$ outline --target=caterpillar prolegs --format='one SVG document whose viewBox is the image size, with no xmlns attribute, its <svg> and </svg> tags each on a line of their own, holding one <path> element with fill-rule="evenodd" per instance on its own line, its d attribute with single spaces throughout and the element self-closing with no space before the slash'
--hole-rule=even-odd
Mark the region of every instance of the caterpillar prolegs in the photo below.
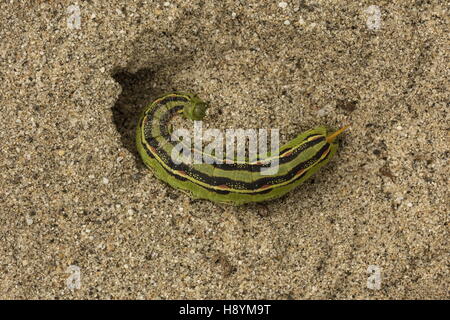
<svg viewBox="0 0 450 320">
<path fill-rule="evenodd" d="M 238 205 L 253 202 L 259 202 L 274 199 L 282 196 L 302 183 L 328 162 L 336 152 L 338 145 L 335 141 L 336 137 L 348 127 L 344 127 L 328 136 L 326 127 L 320 126 L 302 133 L 281 147 L 277 153 L 268 153 L 264 156 L 259 155 L 257 160 L 261 158 L 272 159 L 276 158 L 278 165 L 276 173 L 267 175 L 262 169 L 267 166 L 268 161 L 255 161 L 247 159 L 242 163 L 226 161 L 219 163 L 190 163 L 175 161 L 172 157 L 173 150 L 179 142 L 171 140 L 171 132 L 168 128 L 169 122 L 174 115 L 182 114 L 187 118 L 193 120 L 202 120 L 206 113 L 207 104 L 195 95 L 187 93 L 169 93 L 155 100 L 144 109 L 138 123 L 136 141 L 138 151 L 145 165 L 151 169 L 157 177 L 173 187 L 189 193 L 194 198 L 199 198 Z"/>
</svg>

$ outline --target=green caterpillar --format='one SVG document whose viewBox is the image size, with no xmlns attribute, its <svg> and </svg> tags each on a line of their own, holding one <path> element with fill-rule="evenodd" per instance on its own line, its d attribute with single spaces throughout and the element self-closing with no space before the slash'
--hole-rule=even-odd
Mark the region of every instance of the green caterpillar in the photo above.
<svg viewBox="0 0 450 320">
<path fill-rule="evenodd" d="M 245 160 L 244 162 L 231 164 L 227 162 L 209 164 L 205 163 L 197 164 L 175 163 L 171 158 L 171 153 L 177 142 L 171 141 L 168 128 L 170 119 L 177 114 L 182 114 L 187 118 L 193 120 L 201 120 L 205 115 L 207 104 L 193 94 L 183 93 L 169 93 L 157 99 L 144 109 L 137 126 L 136 144 L 139 153 L 145 165 L 151 169 L 159 179 L 163 180 L 173 187 L 189 193 L 194 198 L 207 199 L 216 202 L 231 203 L 237 205 L 253 202 L 259 202 L 274 199 L 282 196 L 302 183 L 328 162 L 333 157 L 339 145 L 334 142 L 337 136 L 349 126 L 344 127 L 329 136 L 325 127 L 321 126 L 300 134 L 295 138 L 280 148 L 278 153 L 279 169 L 276 174 L 268 175 L 261 174 L 262 162 Z"/>
</svg>

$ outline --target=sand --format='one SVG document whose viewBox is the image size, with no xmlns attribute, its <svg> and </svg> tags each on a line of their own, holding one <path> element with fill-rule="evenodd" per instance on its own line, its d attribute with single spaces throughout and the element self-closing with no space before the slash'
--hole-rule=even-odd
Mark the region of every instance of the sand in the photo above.
<svg viewBox="0 0 450 320">
<path fill-rule="evenodd" d="M 219 1 L 10 1 L 0 3 L 0 148 L 0 297 L 6 299 L 434 299 L 449 299 L 449 117 L 449 75 L 448 4 L 444 1 L 375 1 L 356 1 Z M 334 129 L 351 122 L 351 128 L 343 135 L 337 156 L 313 179 L 281 199 L 266 204 L 237 207 L 195 200 L 157 180 L 141 163 L 134 146 L 134 130 L 139 111 L 157 95 L 175 90 L 193 91 L 212 105 L 205 123 L 216 128 L 279 128 L 284 143 L 303 131 L 322 124 Z"/>
</svg>

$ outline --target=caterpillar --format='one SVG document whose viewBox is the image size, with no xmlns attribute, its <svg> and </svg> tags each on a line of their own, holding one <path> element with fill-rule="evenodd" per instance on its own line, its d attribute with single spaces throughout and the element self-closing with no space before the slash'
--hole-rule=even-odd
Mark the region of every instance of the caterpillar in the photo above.
<svg viewBox="0 0 450 320">
<path fill-rule="evenodd" d="M 336 137 L 350 126 L 344 127 L 331 134 L 327 134 L 326 127 L 320 126 L 302 133 L 281 147 L 276 155 L 279 165 L 277 173 L 268 175 L 262 174 L 261 169 L 268 164 L 247 159 L 242 163 L 235 162 L 188 164 L 181 162 L 174 161 L 171 156 L 173 149 L 176 145 L 176 141 L 171 141 L 170 136 L 169 123 L 173 116 L 181 113 L 186 119 L 201 120 L 205 117 L 208 105 L 194 94 L 186 93 L 169 93 L 158 98 L 148 105 L 143 111 L 139 119 L 136 132 L 136 144 L 138 152 L 145 165 L 153 171 L 156 177 L 174 187 L 188 193 L 192 198 L 207 199 L 214 202 L 227 203 L 239 205 L 251 202 L 258 202 L 270 200 L 280 197 L 301 184 L 327 163 L 334 155 L 339 145 L 335 141 Z M 257 158 L 264 158 L 261 154 Z M 269 152 L 266 157 L 270 156 Z"/>
</svg>

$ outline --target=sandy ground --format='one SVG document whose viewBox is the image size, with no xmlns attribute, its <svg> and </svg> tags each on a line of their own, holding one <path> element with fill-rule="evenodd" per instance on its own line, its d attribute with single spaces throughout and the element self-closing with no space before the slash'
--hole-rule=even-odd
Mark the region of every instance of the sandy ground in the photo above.
<svg viewBox="0 0 450 320">
<path fill-rule="evenodd" d="M 164 299 L 181 298 L 349 299 L 412 299 L 449 298 L 449 116 L 449 15 L 447 1 L 285 1 L 174 1 L 2 1 L 0 5 L 0 112 L 0 297 L 8 299 L 115 298 Z M 279 128 L 284 143 L 300 132 L 321 124 L 336 128 L 352 122 L 352 128 L 341 138 L 341 147 L 333 161 L 309 182 L 279 200 L 262 205 L 235 207 L 192 199 L 159 181 L 141 164 L 134 147 L 134 129 L 139 110 L 159 94 L 174 90 L 188 90 L 211 102 L 207 124 L 220 128 Z"/>
</svg>

